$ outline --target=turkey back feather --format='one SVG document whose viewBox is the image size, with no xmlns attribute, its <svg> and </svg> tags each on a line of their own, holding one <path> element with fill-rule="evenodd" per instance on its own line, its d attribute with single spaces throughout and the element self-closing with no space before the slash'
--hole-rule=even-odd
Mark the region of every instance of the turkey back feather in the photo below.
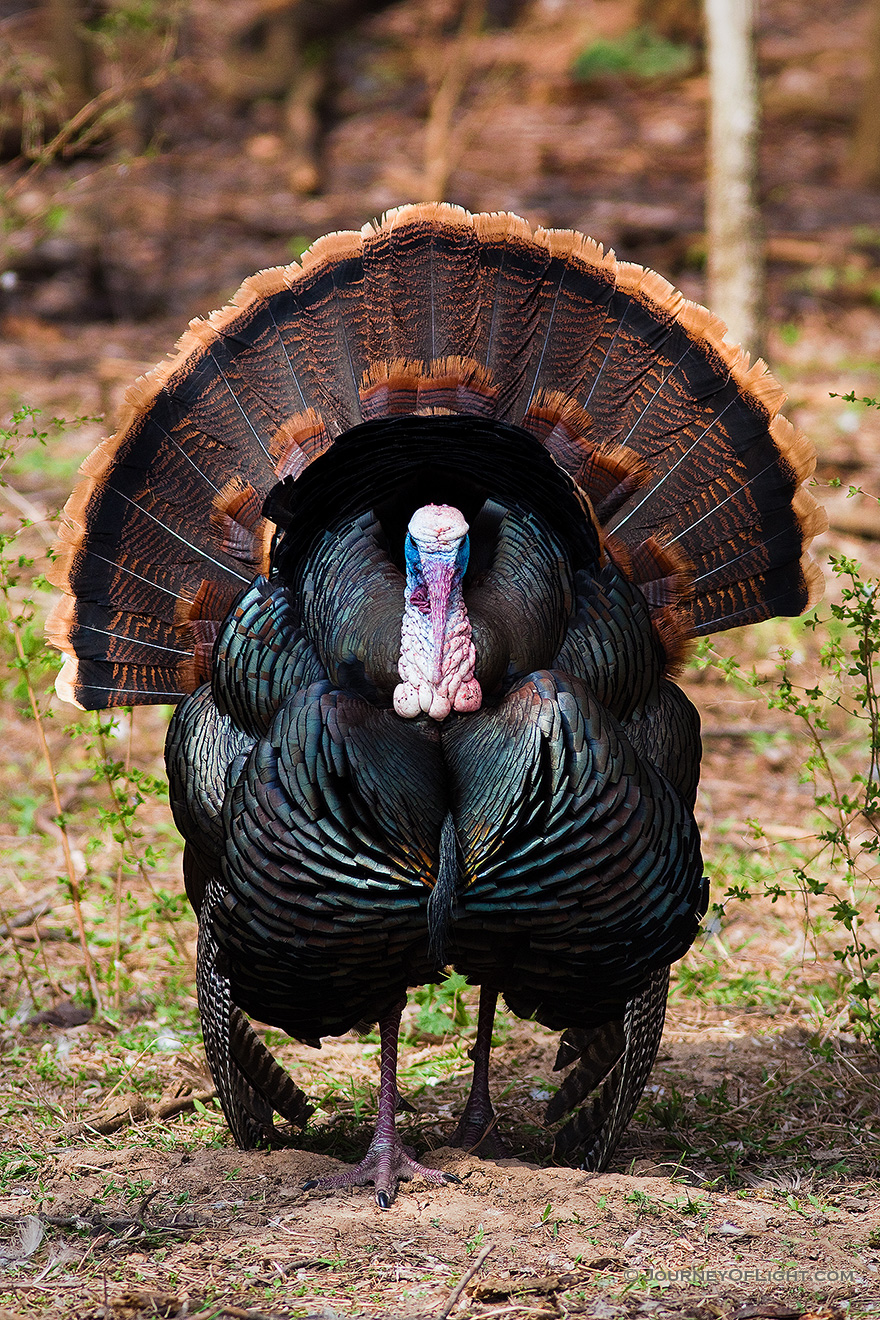
<svg viewBox="0 0 880 1320">
<path fill-rule="evenodd" d="M 189 326 L 174 356 L 133 387 L 121 429 L 85 462 L 82 481 L 67 505 L 53 580 L 67 593 L 50 620 L 50 637 L 68 656 L 57 686 L 61 695 L 87 708 L 177 700 L 207 678 L 218 630 L 238 595 L 269 568 L 273 521 L 286 523 L 285 543 L 307 535 L 309 515 L 292 514 L 290 488 L 355 435 L 363 456 L 356 489 L 363 508 L 378 506 L 388 493 L 406 436 L 397 435 L 389 459 L 388 422 L 418 416 L 457 425 L 456 460 L 467 467 L 468 428 L 491 430 L 490 460 L 475 433 L 470 482 L 475 513 L 505 475 L 510 487 L 536 440 L 571 481 L 561 505 L 579 501 L 595 524 L 594 559 L 607 552 L 644 593 L 671 671 L 690 637 L 805 608 L 819 596 L 820 577 L 805 548 L 824 520 L 804 485 L 814 469 L 813 449 L 778 412 L 784 395 L 764 366 L 725 342 L 723 325 L 650 271 L 620 263 L 593 242 L 569 231 L 535 230 L 511 214 L 477 215 L 441 204 L 403 207 L 373 226 L 320 239 L 297 263 L 247 279 L 229 307 Z M 321 483 L 320 511 L 342 517 Z M 554 482 L 539 473 L 552 502 Z M 338 498 L 353 503 L 343 480 Z"/>
</svg>

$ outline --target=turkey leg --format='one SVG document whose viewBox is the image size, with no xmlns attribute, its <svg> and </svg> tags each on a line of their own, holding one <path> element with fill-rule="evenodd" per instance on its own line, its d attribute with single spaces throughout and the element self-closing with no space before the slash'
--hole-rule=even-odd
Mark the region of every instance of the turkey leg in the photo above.
<svg viewBox="0 0 880 1320">
<path fill-rule="evenodd" d="M 505 1144 L 494 1130 L 496 1119 L 489 1092 L 489 1065 L 497 997 L 497 991 L 482 987 L 480 997 L 477 1032 L 474 1044 L 468 1055 L 474 1062 L 473 1080 L 463 1113 L 456 1128 L 449 1141 L 449 1145 L 475 1151 L 482 1155 L 503 1159 L 509 1154 Z"/>
<path fill-rule="evenodd" d="M 396 1080 L 399 1028 L 403 1006 L 403 1002 L 379 1020 L 381 1048 L 380 1065 L 380 1086 L 377 1123 L 371 1143 L 363 1159 L 345 1173 L 306 1181 L 302 1185 L 303 1189 L 335 1190 L 365 1185 L 372 1182 L 375 1187 L 375 1200 L 380 1209 L 388 1209 L 394 1199 L 399 1182 L 420 1176 L 437 1185 L 460 1181 L 454 1174 L 423 1166 L 408 1154 L 396 1130 L 395 1114 L 398 1093 Z"/>
</svg>

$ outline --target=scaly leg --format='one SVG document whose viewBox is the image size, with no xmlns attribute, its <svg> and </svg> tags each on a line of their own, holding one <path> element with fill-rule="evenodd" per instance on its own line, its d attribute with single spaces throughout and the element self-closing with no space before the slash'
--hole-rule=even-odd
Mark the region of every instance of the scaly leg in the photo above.
<svg viewBox="0 0 880 1320">
<path fill-rule="evenodd" d="M 474 1062 L 473 1078 L 470 1092 L 458 1124 L 449 1141 L 450 1145 L 476 1151 L 480 1154 L 503 1159 L 509 1153 L 504 1143 L 494 1130 L 496 1119 L 489 1092 L 489 1065 L 497 997 L 497 992 L 484 986 L 481 990 L 476 1040 L 468 1055 Z"/>
<path fill-rule="evenodd" d="M 371 1143 L 363 1159 L 345 1173 L 306 1181 L 302 1189 L 336 1190 L 374 1183 L 376 1204 L 382 1209 L 389 1209 L 400 1182 L 420 1176 L 437 1185 L 460 1181 L 455 1175 L 419 1164 L 406 1151 L 396 1130 L 395 1113 L 398 1095 L 396 1081 L 399 1027 L 403 1005 L 402 1001 L 397 1007 L 379 1020 L 381 1046 L 380 1065 L 380 1086 L 377 1123 Z"/>
</svg>

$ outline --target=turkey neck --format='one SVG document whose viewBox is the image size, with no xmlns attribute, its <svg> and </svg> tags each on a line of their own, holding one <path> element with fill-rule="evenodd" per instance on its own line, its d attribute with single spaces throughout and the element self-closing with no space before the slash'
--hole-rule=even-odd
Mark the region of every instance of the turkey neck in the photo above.
<svg viewBox="0 0 880 1320">
<path fill-rule="evenodd" d="M 462 592 L 462 581 L 468 559 L 468 525 L 460 511 L 452 506 L 431 504 L 417 510 L 410 521 L 405 545 L 406 579 L 398 670 L 401 681 L 394 691 L 394 708 L 398 714 L 408 719 L 423 713 L 440 721 L 453 711 L 472 712 L 480 708 L 482 697 L 480 685 L 474 676 L 475 655 L 471 626 Z"/>
</svg>

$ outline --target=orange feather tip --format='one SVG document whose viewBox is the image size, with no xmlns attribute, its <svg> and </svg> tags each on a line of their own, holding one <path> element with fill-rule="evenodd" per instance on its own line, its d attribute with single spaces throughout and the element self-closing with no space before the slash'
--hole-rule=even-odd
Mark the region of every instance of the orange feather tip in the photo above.
<svg viewBox="0 0 880 1320">
<path fill-rule="evenodd" d="M 69 498 L 63 510 L 63 527 L 69 530 L 73 530 L 82 534 L 86 525 L 86 511 L 98 484 L 91 476 L 87 476 L 76 487 Z M 72 541 L 68 535 L 65 539 L 72 545 Z"/>
<path fill-rule="evenodd" d="M 207 323 L 221 335 L 241 316 L 250 312 L 252 308 L 285 289 L 290 287 L 291 281 L 302 273 L 302 267 L 295 262 L 287 265 L 267 268 L 257 272 L 247 278 L 224 307 L 214 311 L 207 317 Z"/>
<path fill-rule="evenodd" d="M 74 553 L 69 543 L 69 537 L 73 529 L 61 524 L 58 530 L 58 537 L 53 547 L 53 555 L 46 568 L 46 577 L 52 585 L 64 592 L 71 592 L 69 575 Z"/>
<path fill-rule="evenodd" d="M 79 468 L 81 476 L 91 478 L 95 484 L 100 484 L 104 479 L 114 460 L 118 447 L 118 442 L 116 436 L 102 439 L 83 461 Z"/>
<path fill-rule="evenodd" d="M 682 294 L 666 279 L 651 269 L 632 263 L 617 263 L 617 286 L 620 291 L 626 293 L 649 306 L 658 316 L 673 319 L 679 319 L 685 300 Z"/>
<path fill-rule="evenodd" d="M 267 574 L 269 567 L 269 552 L 275 525 L 267 521 L 262 514 L 263 498 L 251 484 L 236 476 L 229 480 L 214 498 L 211 522 L 218 536 L 219 550 L 255 572 Z"/>
<path fill-rule="evenodd" d="M 676 679 L 682 673 L 695 648 L 696 640 L 692 631 L 693 626 L 690 618 L 686 623 L 678 608 L 673 606 L 665 606 L 651 611 L 651 622 L 663 648 L 665 657 L 664 676 L 670 679 Z"/>
<path fill-rule="evenodd" d="M 238 475 L 231 477 L 214 498 L 211 519 L 213 525 L 221 529 L 229 519 L 250 531 L 255 530 L 261 518 L 261 497 L 252 485 Z"/>
<path fill-rule="evenodd" d="M 332 440 L 322 417 L 312 408 L 291 416 L 278 430 L 271 439 L 269 447 L 270 453 L 275 460 L 275 474 L 278 481 L 290 476 L 296 477 L 315 459 L 332 445 Z"/>
<path fill-rule="evenodd" d="M 180 595 L 175 608 L 175 622 L 178 627 L 185 629 L 201 621 L 213 621 L 219 626 L 231 607 L 237 592 L 231 584 L 203 579 L 194 595 Z"/>
<path fill-rule="evenodd" d="M 468 228 L 473 226 L 474 216 L 465 209 L 455 204 L 444 202 L 407 203 L 385 212 L 378 227 L 370 225 L 364 226 L 361 232 L 364 238 L 371 237 L 382 230 L 391 231 L 409 223 L 427 223 L 450 227 Z"/>
<path fill-rule="evenodd" d="M 301 256 L 301 269 L 300 276 L 312 272 L 317 266 L 345 261 L 361 256 L 364 246 L 364 240 L 360 232 L 354 231 L 335 231 L 319 237 Z"/>
<path fill-rule="evenodd" d="M 362 417 L 366 421 L 385 417 L 443 412 L 490 417 L 494 415 L 498 391 L 493 382 L 491 371 L 471 359 L 453 356 L 434 360 L 429 364 L 403 358 L 374 363 L 364 375 L 359 393 Z"/>
<path fill-rule="evenodd" d="M 804 608 L 804 612 L 812 608 L 821 600 L 825 590 L 825 582 L 824 575 L 818 564 L 806 553 L 799 562 L 807 590 L 807 600 Z"/>
<path fill-rule="evenodd" d="M 63 595 L 53 606 L 46 621 L 45 630 L 47 638 L 51 645 L 67 655 L 74 657 L 75 653 L 71 643 L 71 635 L 76 612 L 76 600 L 70 595 Z"/>
<path fill-rule="evenodd" d="M 192 652 L 181 661 L 176 670 L 177 680 L 182 692 L 191 693 L 211 679 L 214 638 L 201 638 L 194 643 Z"/>
<path fill-rule="evenodd" d="M 616 445 L 596 449 L 586 458 L 579 481 L 593 504 L 599 523 L 604 526 L 613 515 L 635 492 L 648 484 L 651 474 L 647 463 L 624 446 Z"/>
<path fill-rule="evenodd" d="M 523 417 L 521 425 L 544 444 L 555 431 L 576 443 L 584 438 L 593 427 L 593 419 L 576 400 L 561 391 L 540 390 L 536 393 Z M 591 451 L 595 446 L 591 440 L 590 447 Z"/>
<path fill-rule="evenodd" d="M 606 535 L 608 551 L 615 563 L 630 580 L 641 588 L 653 583 L 667 583 L 673 593 L 663 603 L 669 604 L 689 598 L 692 591 L 690 581 L 693 571 L 692 566 L 677 546 L 663 545 L 653 536 L 635 546 L 627 546 L 614 532 Z"/>
<path fill-rule="evenodd" d="M 55 586 L 65 592 L 71 592 L 70 571 L 84 540 L 86 526 L 85 512 L 96 486 L 94 480 L 86 477 L 74 490 L 63 509 L 53 549 L 53 554 L 46 571 L 47 579 Z"/>
<path fill-rule="evenodd" d="M 786 398 L 783 388 L 770 372 L 765 362 L 759 358 L 752 364 L 748 351 L 730 340 L 727 326 L 722 320 L 700 305 L 684 299 L 676 318 L 693 342 L 706 348 L 719 359 L 729 373 L 740 393 L 745 397 L 758 405 L 765 414 L 769 423 L 775 419 Z"/>
<path fill-rule="evenodd" d="M 513 212 L 475 213 L 471 218 L 471 224 L 479 239 L 486 243 L 503 243 L 515 241 L 528 242 L 535 238 L 527 221 Z"/>
<path fill-rule="evenodd" d="M 826 531 L 829 525 L 828 515 L 825 509 L 819 505 L 806 487 L 802 485 L 797 490 L 792 500 L 792 507 L 801 529 L 803 546 L 807 547 L 814 537 Z"/>
<path fill-rule="evenodd" d="M 176 605 L 175 620 L 183 645 L 189 650 L 177 666 L 177 678 L 182 691 L 191 692 L 210 679 L 214 642 L 224 619 L 232 606 L 237 592 L 230 584 L 204 579 L 193 597 L 179 597 Z"/>
<path fill-rule="evenodd" d="M 640 589 L 647 602 L 652 624 L 665 652 L 665 673 L 670 678 L 680 672 L 690 652 L 694 628 L 691 606 L 693 594 L 693 568 L 678 547 L 661 545 L 654 536 L 635 546 L 627 546 L 613 534 L 607 534 L 606 547 L 609 556 L 624 575 Z"/>
<path fill-rule="evenodd" d="M 561 391 L 538 391 L 521 424 L 542 443 L 560 467 L 567 472 L 588 497 L 595 515 L 597 526 L 601 528 L 618 508 L 649 479 L 650 473 L 646 463 L 624 445 L 601 445 L 590 437 L 594 419 L 575 401 Z"/>
<path fill-rule="evenodd" d="M 617 269 L 618 264 L 612 249 L 605 250 L 601 244 L 575 230 L 549 229 L 540 227 L 534 231 L 534 240 L 547 249 L 551 257 L 583 266 L 591 270 L 603 270 L 613 274 Z"/>
<path fill-rule="evenodd" d="M 221 317 L 227 308 L 223 308 L 210 314 L 207 319 L 195 318 L 189 322 L 188 328 L 181 340 L 181 348 L 188 339 L 191 346 L 200 345 L 209 350 L 220 337 L 220 332 L 212 322 L 213 317 Z"/>
<path fill-rule="evenodd" d="M 294 279 L 300 275 L 302 268 L 298 261 L 286 265 L 268 268 L 257 272 L 244 281 L 240 289 L 234 296 L 230 306 L 245 310 L 251 307 L 254 303 L 264 301 L 289 287 Z"/>
<path fill-rule="evenodd" d="M 817 460 L 816 452 L 812 444 L 802 432 L 787 418 L 779 414 L 770 422 L 769 431 L 779 451 L 795 472 L 801 484 L 814 474 Z"/>
</svg>

